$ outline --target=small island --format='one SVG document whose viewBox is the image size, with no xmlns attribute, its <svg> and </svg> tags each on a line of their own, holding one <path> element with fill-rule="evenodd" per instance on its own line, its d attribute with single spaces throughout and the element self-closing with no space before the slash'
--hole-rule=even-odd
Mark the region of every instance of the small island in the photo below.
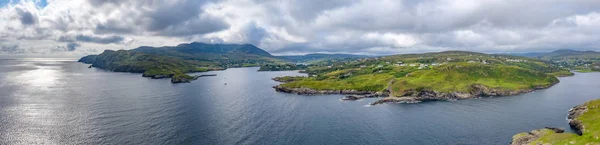
<svg viewBox="0 0 600 145">
<path fill-rule="evenodd" d="M 596 100 L 593 100 L 580 105 L 574 107 L 570 110 L 567 118 L 568 122 L 572 129 L 574 129 L 575 133 L 565 133 L 564 129 L 560 129 L 556 128 L 548 127 L 527 132 L 520 133 L 513 136 L 511 144 L 514 145 L 522 145 L 529 144 L 533 145 L 542 144 L 555 144 L 559 145 L 566 144 L 576 144 L 589 145 L 600 144 L 600 99 Z"/>
<path fill-rule="evenodd" d="M 370 104 L 375 105 L 387 102 L 406 103 L 413 103 L 425 101 L 466 99 L 487 96 L 506 96 L 522 94 L 549 87 L 559 82 L 556 76 L 568 76 L 574 74 L 565 69 L 539 60 L 522 57 L 503 55 L 493 55 L 480 53 L 459 51 L 447 51 L 435 53 L 395 55 L 373 58 L 366 58 L 336 63 L 328 66 L 312 66 L 303 71 L 310 75 L 306 77 L 279 77 L 273 79 L 284 83 L 273 87 L 276 91 L 303 95 L 330 94 L 363 95 L 348 97 L 343 100 L 355 100 L 352 98 L 360 98 L 377 96 L 384 98 Z"/>
</svg>

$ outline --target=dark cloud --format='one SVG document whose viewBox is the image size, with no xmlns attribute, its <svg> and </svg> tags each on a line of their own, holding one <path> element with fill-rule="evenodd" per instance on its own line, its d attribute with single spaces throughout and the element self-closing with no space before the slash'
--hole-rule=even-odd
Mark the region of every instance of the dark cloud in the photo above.
<svg viewBox="0 0 600 145">
<path fill-rule="evenodd" d="M 360 0 L 324 0 L 299 0 L 297 1 L 288 1 L 289 3 L 288 5 L 290 9 L 289 10 L 290 14 L 294 17 L 299 20 L 306 21 L 310 21 L 312 20 L 321 13 L 326 10 L 329 10 L 338 8 L 350 5 L 355 3 L 359 1 Z"/>
<path fill-rule="evenodd" d="M 118 43 L 120 43 L 124 41 L 124 37 L 118 36 L 100 37 L 95 36 L 77 35 L 75 38 L 75 40 L 82 42 L 86 42 L 103 44 Z"/>
<path fill-rule="evenodd" d="M 201 7 L 206 1 L 202 0 L 181 0 L 179 1 L 171 2 L 155 3 L 155 5 L 162 5 L 154 10 L 145 13 L 145 17 L 149 18 L 150 22 L 147 28 L 151 31 L 157 31 L 162 30 L 170 26 L 178 25 L 185 22 L 195 18 L 202 12 Z"/>
<path fill-rule="evenodd" d="M 67 43 L 66 47 L 67 49 L 67 51 L 73 51 L 77 49 L 77 47 L 80 47 L 81 45 L 77 43 Z"/>
<path fill-rule="evenodd" d="M 124 37 L 118 36 L 113 36 L 103 37 L 97 36 L 81 35 L 78 35 L 74 36 L 61 36 L 58 40 L 58 41 L 63 42 L 72 42 L 70 43 L 79 42 L 85 42 L 92 43 L 105 44 L 118 43 L 122 43 L 125 39 Z"/>
<path fill-rule="evenodd" d="M 107 49 L 103 44 L 111 44 L 112 49 L 122 49 L 145 45 L 175 45 L 182 42 L 197 41 L 212 43 L 251 43 L 271 52 L 280 54 L 322 52 L 383 54 L 451 50 L 455 49 L 485 52 L 518 51 L 549 51 L 559 48 L 593 49 L 600 45 L 600 0 L 505 0 L 501 1 L 461 0 L 381 0 L 377 1 L 363 0 L 179 0 L 172 1 L 156 0 L 88 0 L 60 4 L 48 2 L 48 7 L 40 9 L 33 2 L 25 1 L 15 2 L 6 7 L 0 7 L 0 11 L 8 13 L 0 15 L 0 22 L 0 37 L 21 46 L 2 47 L 3 52 L 45 52 L 49 46 L 56 50 L 68 50 Z M 125 38 L 136 38 L 135 42 Z"/>
<path fill-rule="evenodd" d="M 229 25 L 225 22 L 222 19 L 206 15 L 202 15 L 202 16 L 191 19 L 181 23 L 180 24 L 172 25 L 159 31 L 160 35 L 171 36 L 184 36 L 200 34 L 204 34 L 218 31 L 228 29 Z"/>
<path fill-rule="evenodd" d="M 248 23 L 242 30 L 242 34 L 244 34 L 246 39 L 247 39 L 247 42 L 253 44 L 260 44 L 261 39 L 262 40 L 270 34 L 263 28 L 258 26 L 255 22 L 250 22 L 252 23 Z"/>
<path fill-rule="evenodd" d="M 119 22 L 115 20 L 108 20 L 106 23 L 102 24 L 97 24 L 95 28 L 94 32 L 98 34 L 105 34 L 110 33 L 123 34 L 132 33 L 134 28 L 129 26 L 121 26 Z"/>
<path fill-rule="evenodd" d="M 24 53 L 25 51 L 18 46 L 20 45 L 1 45 L 0 43 L 0 53 L 7 53 L 11 54 L 18 53 Z"/>
<path fill-rule="evenodd" d="M 137 9 L 130 11 L 121 11 L 122 17 L 113 18 L 109 19 L 104 22 L 96 24 L 94 30 L 95 34 L 131 34 L 148 32 L 152 32 L 157 35 L 168 36 L 180 36 L 199 35 L 228 29 L 229 25 L 224 21 L 222 17 L 217 17 L 206 14 L 202 9 L 203 5 L 211 0 L 189 0 L 167 1 L 114 1 L 90 0 L 91 5 L 97 5 L 109 8 L 115 8 L 128 7 L 135 8 L 144 7 L 144 9 Z"/>
<path fill-rule="evenodd" d="M 37 18 L 32 13 L 28 11 L 23 9 L 17 8 L 16 10 L 18 14 L 20 17 L 19 19 L 23 25 L 32 25 L 36 23 L 37 22 Z"/>
</svg>

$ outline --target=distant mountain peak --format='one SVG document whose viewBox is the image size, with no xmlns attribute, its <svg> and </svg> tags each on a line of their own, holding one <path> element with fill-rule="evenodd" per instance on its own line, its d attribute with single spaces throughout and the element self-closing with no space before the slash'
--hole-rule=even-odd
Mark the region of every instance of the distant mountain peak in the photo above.
<svg viewBox="0 0 600 145">
<path fill-rule="evenodd" d="M 580 51 L 579 51 L 571 49 L 559 49 L 552 52 L 582 52 Z"/>
<path fill-rule="evenodd" d="M 192 42 L 190 43 L 183 43 L 175 46 L 153 47 L 145 46 L 139 47 L 133 50 L 136 51 L 150 53 L 162 53 L 169 50 L 176 51 L 180 53 L 191 54 L 207 53 L 216 54 L 225 54 L 238 53 L 265 56 L 271 57 L 272 55 L 266 51 L 251 44 L 214 44 L 199 42 Z"/>
</svg>

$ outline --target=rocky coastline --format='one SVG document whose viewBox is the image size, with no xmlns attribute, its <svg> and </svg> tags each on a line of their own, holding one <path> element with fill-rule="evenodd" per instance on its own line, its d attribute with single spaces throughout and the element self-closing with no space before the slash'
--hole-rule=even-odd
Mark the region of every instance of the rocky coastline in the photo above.
<svg viewBox="0 0 600 145">
<path fill-rule="evenodd" d="M 491 88 L 481 85 L 471 85 L 470 92 L 456 92 L 448 93 L 425 89 L 419 91 L 415 90 L 411 90 L 407 91 L 399 97 L 387 97 L 377 101 L 370 104 L 372 105 L 376 105 L 384 103 L 417 103 L 425 101 L 443 101 L 456 100 L 476 98 L 486 96 L 510 96 L 528 93 L 532 92 L 536 90 L 548 88 L 555 84 L 551 84 L 546 86 L 537 86 L 531 89 L 511 90 L 503 90 L 495 88 Z"/>
<path fill-rule="evenodd" d="M 567 118 L 569 122 L 570 127 L 579 135 L 583 135 L 583 131 L 585 130 L 585 127 L 580 120 L 577 120 L 577 116 L 578 117 L 584 114 L 588 109 L 586 105 L 578 105 L 569 110 L 569 114 Z"/>
<path fill-rule="evenodd" d="M 196 80 L 201 77 L 214 76 L 216 76 L 216 74 L 210 74 L 206 75 L 197 75 L 189 77 L 185 76 L 181 77 L 176 77 L 178 76 L 171 77 L 171 83 L 190 83 L 191 81 Z"/>
<path fill-rule="evenodd" d="M 549 133 L 564 133 L 565 131 L 564 129 L 548 127 L 545 128 L 533 130 L 528 132 L 520 133 L 516 135 L 514 135 L 512 141 L 511 140 L 511 145 L 518 145 L 529 144 L 535 141 L 545 135 Z M 577 119 L 577 118 L 585 113 L 588 109 L 586 105 L 582 104 L 583 105 L 578 105 L 570 109 L 567 117 L 570 127 L 574 130 L 577 135 L 581 136 L 585 130 L 585 127 L 581 121 Z"/>
<path fill-rule="evenodd" d="M 556 133 L 564 133 L 565 131 L 564 129 L 558 128 L 548 127 L 544 127 L 546 128 L 533 130 L 528 132 L 520 133 L 514 136 L 511 142 L 511 145 L 523 145 L 528 144 L 536 140 L 545 135 L 549 132 Z"/>
<path fill-rule="evenodd" d="M 386 103 L 417 103 L 425 101 L 443 101 L 467 99 L 476 98 L 486 96 L 509 96 L 522 94 L 532 92 L 536 90 L 548 88 L 556 84 L 556 83 L 544 86 L 537 86 L 531 89 L 509 90 L 508 91 L 495 88 L 491 88 L 481 85 L 472 85 L 470 91 L 471 92 L 456 92 L 448 93 L 425 89 L 421 90 L 409 90 L 399 96 L 390 96 L 389 88 L 381 92 L 371 91 L 343 90 L 318 90 L 307 88 L 288 88 L 280 85 L 272 87 L 279 92 L 292 93 L 302 95 L 324 95 L 335 94 L 350 95 L 341 99 L 344 100 L 358 100 L 363 98 L 386 97 L 370 104 L 371 105 L 376 105 Z"/>
<path fill-rule="evenodd" d="M 163 75 L 162 74 L 156 75 L 149 75 L 143 74 L 142 77 L 145 77 L 153 79 L 158 79 L 171 78 L 171 83 L 189 83 L 194 80 L 196 80 L 201 77 L 214 76 L 216 76 L 216 74 L 199 75 L 191 76 L 181 76 L 173 74 L 169 74 Z"/>
<path fill-rule="evenodd" d="M 289 88 L 278 85 L 273 87 L 276 91 L 281 92 L 288 93 L 292 93 L 302 95 L 329 95 L 333 94 L 352 95 L 370 95 L 379 94 L 383 95 L 384 94 L 373 91 L 368 91 L 348 90 L 317 90 L 309 88 Z"/>
</svg>

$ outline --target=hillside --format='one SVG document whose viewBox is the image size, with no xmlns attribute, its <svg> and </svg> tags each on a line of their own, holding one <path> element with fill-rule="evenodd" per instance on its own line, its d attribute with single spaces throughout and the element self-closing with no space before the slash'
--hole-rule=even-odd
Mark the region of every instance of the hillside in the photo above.
<svg viewBox="0 0 600 145">
<path fill-rule="evenodd" d="M 274 57 L 266 51 L 249 44 L 240 45 L 234 44 L 215 44 L 191 43 L 189 44 L 181 44 L 177 46 L 153 47 L 149 47 L 145 46 L 130 50 L 119 50 L 117 51 L 107 50 L 100 54 L 82 57 L 79 61 L 84 63 L 91 64 L 91 67 L 95 67 L 111 71 L 122 72 L 143 73 L 143 76 L 157 79 L 160 78 L 171 78 L 177 75 L 176 79 L 183 78 L 188 79 L 195 78 L 184 73 L 198 72 L 223 69 L 231 67 L 256 66 L 273 63 L 283 62 L 284 61 Z"/>
<path fill-rule="evenodd" d="M 259 71 L 276 71 L 299 70 L 303 70 L 311 66 L 327 66 L 335 63 L 369 57 L 370 56 L 363 55 L 341 54 L 322 54 L 317 53 L 313 54 L 301 55 L 281 56 L 277 56 L 277 57 L 287 61 L 284 63 L 277 63 L 271 64 L 261 65 Z"/>
<path fill-rule="evenodd" d="M 569 110 L 568 121 L 569 119 L 569 125 L 574 129 L 576 133 L 565 133 L 563 129 L 551 128 L 547 128 L 535 130 L 529 132 L 525 132 L 514 135 L 511 144 L 518 145 L 529 144 L 533 145 L 542 144 L 579 144 L 583 145 L 592 144 L 600 144 L 600 138 L 599 140 L 600 132 L 600 100 L 593 100 L 580 105 L 576 106 Z"/>
<path fill-rule="evenodd" d="M 365 58 L 370 56 L 362 55 L 342 54 L 331 54 L 313 53 L 315 54 L 298 55 L 278 56 L 279 57 L 285 59 L 290 60 L 294 62 L 306 63 L 322 61 L 329 60 L 337 60 L 352 59 Z"/>
<path fill-rule="evenodd" d="M 522 54 L 523 55 L 529 55 L 528 57 L 540 59 L 561 67 L 568 68 L 580 72 L 585 72 L 600 71 L 600 52 L 590 51 L 581 51 L 566 49 L 557 50 L 552 52 L 544 53 L 530 53 L 536 55 Z"/>
<path fill-rule="evenodd" d="M 165 56 L 180 58 L 186 60 L 191 60 L 215 64 L 225 68 L 233 67 L 252 66 L 258 66 L 262 64 L 266 64 L 276 62 L 283 62 L 284 60 L 274 57 L 269 53 L 251 44 L 209 44 L 195 42 L 187 44 L 182 44 L 175 46 L 153 47 L 143 46 L 130 51 Z"/>
<path fill-rule="evenodd" d="M 309 67 L 305 72 L 309 73 L 310 77 L 287 77 L 275 78 L 275 80 L 284 80 L 285 83 L 275 87 L 278 91 L 303 94 L 377 94 L 388 97 L 382 102 L 415 102 L 427 100 L 444 100 L 461 99 L 482 96 L 498 96 L 513 95 L 548 87 L 559 82 L 555 76 L 572 75 L 567 70 L 533 59 L 522 57 L 499 55 L 490 55 L 481 53 L 457 51 L 446 51 L 448 52 L 397 55 L 374 58 L 368 58 L 351 61 L 342 62 L 329 66 L 317 66 Z"/>
</svg>

